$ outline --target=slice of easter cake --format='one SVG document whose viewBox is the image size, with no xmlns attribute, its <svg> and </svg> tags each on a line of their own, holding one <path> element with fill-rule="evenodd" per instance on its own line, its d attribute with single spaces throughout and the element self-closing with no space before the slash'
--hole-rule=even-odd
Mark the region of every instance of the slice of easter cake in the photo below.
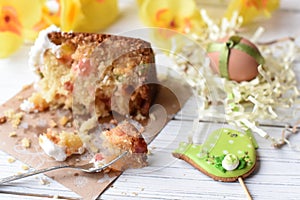
<svg viewBox="0 0 300 200">
<path fill-rule="evenodd" d="M 156 84 L 157 79 L 156 74 L 154 53 L 149 43 L 140 39 L 106 34 L 67 32 L 61 32 L 59 28 L 53 26 L 41 31 L 30 52 L 29 64 L 39 76 L 35 86 L 36 90 L 45 101 L 45 105 L 51 109 L 60 106 L 67 108 L 72 108 L 75 83 L 78 78 L 91 78 L 91 73 L 95 73 L 95 85 L 93 89 L 96 90 L 95 95 L 85 96 L 81 96 L 82 101 L 95 101 L 96 111 L 97 116 L 102 117 L 109 116 L 112 110 L 124 115 L 147 115 L 156 93 Z M 26 111 L 31 112 L 36 109 L 35 102 L 27 102 Z M 85 91 L 90 89 L 79 83 L 77 87 L 82 86 Z M 91 98 L 95 98 L 95 100 L 87 100 Z M 117 97 L 112 100 L 112 96 Z M 39 110 L 44 110 L 40 107 Z"/>
</svg>

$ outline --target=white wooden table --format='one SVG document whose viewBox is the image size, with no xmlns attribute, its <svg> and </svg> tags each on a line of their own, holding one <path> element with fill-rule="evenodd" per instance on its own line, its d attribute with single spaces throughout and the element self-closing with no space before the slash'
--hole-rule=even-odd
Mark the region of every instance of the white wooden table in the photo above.
<svg viewBox="0 0 300 200">
<path fill-rule="evenodd" d="M 149 157 L 150 166 L 142 169 L 125 171 L 103 194 L 99 199 L 247 199 L 239 183 L 224 183 L 213 181 L 183 161 L 174 159 L 170 153 L 177 147 L 179 141 L 187 141 L 192 125 L 192 120 L 196 117 L 195 108 L 191 99 L 174 119 L 170 121 L 155 140 L 151 143 L 150 148 L 152 153 Z M 256 136 L 259 146 L 258 152 L 259 158 L 259 166 L 252 176 L 244 180 L 254 199 L 300 199 L 300 153 L 285 147 L 281 149 L 275 149 L 264 139 Z M 0 187 L 0 199 L 25 199 L 29 200 L 54 198 L 79 199 L 78 195 L 44 175 L 38 175 Z M 27 66 L 29 45 L 25 45 L 20 51 L 8 59 L 0 60 L 0 86 L 1 90 L 0 99 L 1 104 L 13 96 L 25 85 L 34 82 L 34 75 Z M 273 15 L 271 20 L 260 23 L 267 29 L 262 39 L 270 40 L 278 38 L 300 34 L 300 5 L 298 0 L 282 0 L 280 10 Z M 133 0 L 125 1 L 120 0 L 122 16 L 107 32 L 118 33 L 143 27 L 137 16 L 137 8 Z M 0 150 L 0 178 L 24 171 L 22 168 L 24 164 L 19 161 L 9 163 L 10 156 Z M 283 128 L 271 122 L 262 128 L 279 136 Z M 300 80 L 300 58 L 294 65 Z M 205 126 L 214 129 L 221 125 L 210 123 L 201 123 Z M 295 135 L 296 140 L 300 135 Z M 300 146 L 300 138 L 297 142 Z"/>
</svg>

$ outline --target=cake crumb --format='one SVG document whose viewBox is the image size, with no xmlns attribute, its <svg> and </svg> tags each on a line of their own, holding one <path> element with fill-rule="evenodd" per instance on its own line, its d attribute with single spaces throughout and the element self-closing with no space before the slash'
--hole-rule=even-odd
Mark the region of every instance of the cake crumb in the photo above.
<svg viewBox="0 0 300 200">
<path fill-rule="evenodd" d="M 25 90 L 30 88 L 31 86 L 31 84 L 25 84 L 27 85 L 23 85 L 22 90 Z"/>
<path fill-rule="evenodd" d="M 22 112 L 14 113 L 16 112 L 12 109 L 8 110 L 7 109 L 4 113 L 8 121 L 11 121 L 13 127 L 16 128 L 18 127 L 22 120 L 24 115 L 24 113 Z"/>
<path fill-rule="evenodd" d="M 138 196 L 138 193 L 136 192 L 132 192 L 133 195 Z"/>
<path fill-rule="evenodd" d="M 59 199 L 59 195 L 55 195 L 54 194 L 53 199 Z"/>
<path fill-rule="evenodd" d="M 28 101 L 33 103 L 34 105 L 34 111 L 37 112 L 42 112 L 48 109 L 49 108 L 49 104 L 46 101 L 42 96 L 41 94 L 37 93 L 33 93 L 31 97 L 27 99 L 29 100 Z"/>
<path fill-rule="evenodd" d="M 7 119 L 7 117 L 5 116 L 0 116 L 0 124 L 2 124 L 6 123 Z"/>
<path fill-rule="evenodd" d="M 149 116 L 151 120 L 155 121 L 156 119 L 156 117 L 152 112 Z"/>
<path fill-rule="evenodd" d="M 49 185 L 50 183 L 47 179 L 42 177 L 41 179 L 40 177 L 40 184 L 43 185 Z"/>
<path fill-rule="evenodd" d="M 14 131 L 9 133 L 9 137 L 17 137 L 17 133 Z"/>
<path fill-rule="evenodd" d="M 24 97 L 20 95 L 18 95 L 17 98 L 19 100 L 24 100 Z"/>
<path fill-rule="evenodd" d="M 23 173 L 19 171 L 15 174 L 18 175 L 24 174 Z"/>
<path fill-rule="evenodd" d="M 42 112 L 48 109 L 49 107 L 49 106 L 45 99 L 38 93 L 33 93 L 28 99 L 24 99 L 20 106 L 20 108 L 21 110 L 26 112 L 27 113 L 31 113 L 36 112 L 34 113 L 41 112 Z"/>
<path fill-rule="evenodd" d="M 13 163 L 17 160 L 14 158 L 10 157 L 7 159 L 8 163 Z"/>
<path fill-rule="evenodd" d="M 22 169 L 26 171 L 29 170 L 29 166 L 26 165 L 22 165 Z"/>
<path fill-rule="evenodd" d="M 61 117 L 59 120 L 59 124 L 63 126 L 64 126 L 68 123 L 69 119 L 65 116 Z"/>
<path fill-rule="evenodd" d="M 30 148 L 31 144 L 31 143 L 30 139 L 26 138 L 23 138 L 21 141 L 23 147 L 28 148 Z"/>
</svg>

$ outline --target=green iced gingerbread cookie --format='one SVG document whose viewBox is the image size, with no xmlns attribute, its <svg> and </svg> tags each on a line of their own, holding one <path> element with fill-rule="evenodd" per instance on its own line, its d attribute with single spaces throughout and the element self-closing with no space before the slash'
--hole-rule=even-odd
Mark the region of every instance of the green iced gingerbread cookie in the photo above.
<svg viewBox="0 0 300 200">
<path fill-rule="evenodd" d="M 191 144 L 182 142 L 177 149 L 173 152 L 173 156 L 180 159 L 184 160 L 205 174 L 211 177 L 215 180 L 221 181 L 228 182 L 236 181 L 239 177 L 244 178 L 248 176 L 255 170 L 256 164 L 256 151 L 257 145 L 253 137 L 249 134 L 245 134 L 238 131 L 226 128 L 221 128 L 211 133 L 207 139 L 203 144 L 199 145 Z"/>
</svg>

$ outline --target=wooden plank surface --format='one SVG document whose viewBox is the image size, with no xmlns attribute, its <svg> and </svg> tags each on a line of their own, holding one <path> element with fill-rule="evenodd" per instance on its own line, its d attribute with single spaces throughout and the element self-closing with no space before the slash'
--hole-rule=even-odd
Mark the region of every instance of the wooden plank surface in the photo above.
<svg viewBox="0 0 300 200">
<path fill-rule="evenodd" d="M 189 100 L 182 111 L 175 116 L 174 120 L 170 121 L 160 134 L 150 145 L 151 155 L 149 155 L 149 167 L 136 170 L 129 170 L 123 173 L 113 185 L 101 195 L 100 199 L 234 199 L 247 199 L 239 183 L 224 183 L 213 181 L 186 163 L 171 156 L 171 152 L 177 147 L 179 141 L 186 141 L 193 136 L 191 131 L 193 120 L 197 115 L 193 99 Z M 258 154 L 259 158 L 259 166 L 252 176 L 244 180 L 254 199 L 299 199 L 300 193 L 300 154 L 287 146 L 281 149 L 274 149 L 269 142 L 262 138 L 255 136 L 259 144 Z M 73 199 L 80 199 L 78 195 L 43 175 L 39 175 L 0 186 L 0 199 L 21 199 L 30 200 L 56 198 Z M 34 76 L 27 66 L 29 45 L 25 45 L 22 49 L 10 58 L 0 61 L 0 86 L 1 90 L 0 103 L 3 103 L 18 92 L 24 84 L 28 84 L 34 81 Z M 270 21 L 260 22 L 266 29 L 263 40 L 296 35 L 300 35 L 300 5 L 298 0 L 281 0 L 281 10 L 275 13 Z M 133 0 L 121 1 L 122 18 L 107 31 L 113 33 L 124 32 L 124 27 L 129 30 L 143 27 L 137 17 L 137 11 Z M 24 171 L 21 167 L 25 164 L 18 161 L 9 164 L 10 156 L 0 151 L 0 178 Z M 263 128 L 275 136 L 280 136 L 284 123 L 268 121 Z M 213 130 L 225 124 L 202 123 L 204 135 L 207 130 Z M 300 81 L 300 59 L 296 59 L 295 70 L 298 75 L 298 84 Z M 293 143 L 300 145 L 300 135 L 293 135 Z"/>
<path fill-rule="evenodd" d="M 131 199 L 135 197 L 142 199 L 204 199 L 221 199 L 225 198 L 232 199 L 246 199 L 241 187 L 238 182 L 234 183 L 223 183 L 214 181 L 186 163 L 171 157 L 171 152 L 176 148 L 179 141 L 187 141 L 187 137 L 191 127 L 191 121 L 182 121 L 179 123 L 176 121 L 171 121 L 158 137 L 149 147 L 154 149 L 149 159 L 152 160 L 158 160 L 166 165 L 156 163 L 151 163 L 147 171 L 144 169 L 126 172 L 115 182 L 113 186 L 102 195 L 102 199 Z M 259 145 L 258 154 L 258 160 L 259 166 L 252 176 L 246 179 L 245 182 L 249 189 L 254 199 L 277 199 L 281 198 L 290 199 L 298 199 L 300 186 L 300 175 L 299 171 L 300 163 L 300 157 L 299 152 L 294 151 L 287 147 L 282 149 L 275 149 L 264 138 L 256 137 Z M 264 127 L 270 132 L 281 134 L 281 128 Z M 211 124 L 211 129 L 214 130 L 224 125 Z M 298 145 L 300 140 L 298 139 Z"/>
<path fill-rule="evenodd" d="M 16 198 L 20 198 L 21 195 L 25 199 L 29 199 L 32 197 L 37 196 L 41 198 L 51 198 L 57 196 L 67 198 L 79 198 L 79 196 L 55 181 L 47 177 L 42 174 L 30 177 L 29 177 L 9 183 L 4 184 L 0 188 L 0 200 L 2 198 L 2 194 L 8 194 L 5 196 L 12 198 L 12 199 Z M 0 177 L 4 177 L 20 173 L 28 171 L 23 169 L 28 166 L 1 151 L 0 152 Z M 28 170 L 33 170 L 32 168 Z"/>
</svg>

